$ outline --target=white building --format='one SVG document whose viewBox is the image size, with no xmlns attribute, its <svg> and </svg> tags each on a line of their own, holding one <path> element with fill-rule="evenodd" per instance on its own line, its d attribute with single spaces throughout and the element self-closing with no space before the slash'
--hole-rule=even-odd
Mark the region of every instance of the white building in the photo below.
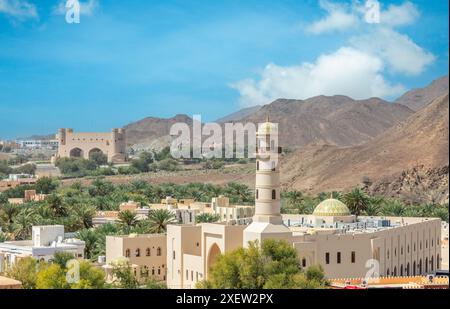
<svg viewBox="0 0 450 309">
<path fill-rule="evenodd" d="M 21 148 L 36 149 L 51 149 L 56 150 L 58 147 L 58 140 L 17 140 L 16 142 Z"/>
<path fill-rule="evenodd" d="M 83 258 L 84 254 L 85 242 L 75 238 L 67 237 L 68 235 L 64 233 L 64 225 L 51 225 L 47 226 L 32 226 L 32 240 L 14 241 L 9 241 L 0 243 L 0 272 L 14 263 L 21 258 L 30 257 L 45 261 L 51 260 L 56 252 L 65 252 L 72 253 L 77 258 Z"/>
</svg>

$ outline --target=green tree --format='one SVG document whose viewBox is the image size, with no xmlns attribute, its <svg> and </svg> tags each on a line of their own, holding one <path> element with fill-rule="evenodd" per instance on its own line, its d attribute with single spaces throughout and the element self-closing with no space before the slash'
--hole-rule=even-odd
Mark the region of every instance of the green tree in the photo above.
<svg viewBox="0 0 450 309">
<path fill-rule="evenodd" d="M 45 194 L 49 194 L 56 190 L 58 186 L 58 184 L 56 181 L 49 177 L 41 177 L 43 178 L 39 178 L 36 183 L 36 190 L 38 193 Z"/>
<path fill-rule="evenodd" d="M 85 248 L 84 252 L 87 259 L 93 259 L 96 257 L 95 254 L 97 244 L 98 236 L 94 230 L 92 229 L 84 229 L 77 232 L 77 238 L 84 241 L 85 243 Z"/>
<path fill-rule="evenodd" d="M 69 288 L 69 284 L 66 279 L 66 273 L 64 269 L 60 265 L 56 264 L 49 264 L 42 267 L 42 269 L 38 272 L 36 282 L 36 289 L 65 289 Z"/>
<path fill-rule="evenodd" d="M 139 288 L 139 283 L 134 274 L 134 272 L 130 262 L 126 261 L 120 261 L 113 264 L 112 274 L 115 279 L 114 284 L 120 288 L 127 289 L 135 289 Z"/>
<path fill-rule="evenodd" d="M 27 258 L 20 259 L 13 264 L 6 272 L 6 276 L 17 280 L 21 282 L 24 289 L 35 289 L 36 287 L 37 274 L 39 269 L 39 264 L 34 258 L 30 257 L 25 257 Z"/>
<path fill-rule="evenodd" d="M 100 151 L 98 151 L 91 153 L 89 160 L 93 161 L 99 166 L 107 164 L 108 160 L 107 161 L 107 156 Z"/>
<path fill-rule="evenodd" d="M 138 222 L 137 215 L 135 212 L 129 210 L 126 210 L 119 212 L 118 217 L 120 224 L 124 229 L 128 230 L 133 227 L 137 225 Z"/>
<path fill-rule="evenodd" d="M 203 213 L 196 216 L 196 223 L 211 223 L 219 221 L 220 217 L 218 214 L 215 214 Z"/>
<path fill-rule="evenodd" d="M 345 194 L 343 198 L 343 201 L 347 206 L 352 214 L 358 216 L 366 210 L 367 206 L 369 203 L 369 198 L 367 194 L 365 192 L 358 188 L 354 188 L 351 192 Z"/>
<path fill-rule="evenodd" d="M 167 229 L 167 225 L 172 223 L 176 223 L 176 220 L 173 214 L 173 213 L 168 210 L 164 209 L 159 209 L 155 210 L 152 210 L 149 212 L 148 219 L 147 219 L 150 225 L 151 229 L 153 233 L 165 233 Z"/>
<path fill-rule="evenodd" d="M 23 208 L 18 214 L 14 221 L 13 227 L 15 236 L 16 239 L 23 240 L 27 239 L 31 236 L 31 232 L 33 224 L 35 223 L 37 218 L 36 217 L 34 210 L 31 208 Z"/>
<path fill-rule="evenodd" d="M 256 242 L 250 243 L 248 248 L 241 248 L 219 256 L 209 271 L 209 279 L 200 283 L 198 286 L 203 288 L 226 289 L 251 289 L 274 288 L 318 288 L 325 287 L 327 283 L 320 269 L 313 269 L 309 276 L 301 269 L 296 250 L 289 244 L 283 241 L 273 240 L 264 240 L 261 246 Z"/>
<path fill-rule="evenodd" d="M 52 210 L 54 214 L 58 217 L 66 216 L 67 214 L 67 210 L 65 206 L 63 204 L 63 198 L 59 195 L 55 193 L 51 193 L 45 200 L 45 201 L 48 207 Z"/>
</svg>

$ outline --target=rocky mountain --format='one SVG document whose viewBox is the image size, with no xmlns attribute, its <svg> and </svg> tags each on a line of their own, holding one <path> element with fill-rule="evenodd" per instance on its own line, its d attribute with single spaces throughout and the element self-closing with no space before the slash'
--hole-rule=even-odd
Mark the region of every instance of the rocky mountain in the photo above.
<svg viewBox="0 0 450 309">
<path fill-rule="evenodd" d="M 229 122 L 242 120 L 242 119 L 255 113 L 259 110 L 260 110 L 262 106 L 257 105 L 259 106 L 256 106 L 245 108 L 233 113 L 221 118 L 218 119 L 214 122 L 220 123 L 224 123 Z"/>
<path fill-rule="evenodd" d="M 168 140 L 170 129 L 172 125 L 179 122 L 188 124 L 190 127 L 192 124 L 192 120 L 189 116 L 181 114 L 171 118 L 163 118 L 149 117 L 127 125 L 124 127 L 127 131 L 127 144 L 132 145 L 144 145 L 157 144 L 159 140 L 164 143 Z"/>
<path fill-rule="evenodd" d="M 429 85 L 423 88 L 413 89 L 409 91 L 396 100 L 396 103 L 402 104 L 416 111 L 422 108 L 431 102 L 432 100 L 449 92 L 449 79 L 448 75 L 435 80 Z"/>
<path fill-rule="evenodd" d="M 279 143 L 285 147 L 298 148 L 313 144 L 318 145 L 354 146 L 368 141 L 413 114 L 412 110 L 400 104 L 390 103 L 377 98 L 357 101 L 345 96 L 319 96 L 304 100 L 294 100 L 280 99 L 261 108 L 255 113 L 244 118 L 240 121 L 259 123 L 264 121 L 269 114 L 271 121 L 279 124 Z"/>
<path fill-rule="evenodd" d="M 437 168 L 439 169 L 449 165 L 449 98 L 447 94 L 434 100 L 427 106 L 412 115 L 402 122 L 387 130 L 367 143 L 357 146 L 343 147 L 328 145 L 305 147 L 289 155 L 283 160 L 282 169 L 282 180 L 286 188 L 315 192 L 333 190 L 345 190 L 358 185 L 365 179 L 366 182 L 374 183 L 389 178 L 393 181 L 406 171 L 413 169 L 419 166 L 425 171 Z"/>
</svg>

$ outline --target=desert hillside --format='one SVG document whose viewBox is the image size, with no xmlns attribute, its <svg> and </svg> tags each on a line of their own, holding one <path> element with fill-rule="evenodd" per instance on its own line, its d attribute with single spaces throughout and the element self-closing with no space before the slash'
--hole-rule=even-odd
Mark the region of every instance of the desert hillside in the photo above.
<svg viewBox="0 0 450 309">
<path fill-rule="evenodd" d="M 177 115 L 172 118 L 163 119 L 165 118 L 149 117 L 129 124 L 124 127 L 127 131 L 127 144 L 131 145 L 140 144 L 150 144 L 156 141 L 161 140 L 169 144 L 167 137 L 169 136 L 171 126 L 175 123 L 180 122 L 186 123 L 191 126 L 192 124 L 192 119 L 186 115 Z"/>
<path fill-rule="evenodd" d="M 340 147 L 327 145 L 321 146 L 309 146 L 295 152 L 286 157 L 282 165 L 282 180 L 286 188 L 317 192 L 328 190 L 344 190 L 361 183 L 364 177 L 374 183 L 384 177 L 393 176 L 420 165 L 423 169 L 440 168 L 449 165 L 449 120 L 448 116 L 449 108 L 449 99 L 448 94 L 436 99 L 427 106 L 401 123 L 389 129 L 371 141 L 355 147 Z"/>
<path fill-rule="evenodd" d="M 435 80 L 429 85 L 423 88 L 413 89 L 409 91 L 396 100 L 396 103 L 402 104 L 416 111 L 426 106 L 430 102 L 434 99 L 447 93 L 449 88 L 449 79 L 448 75 Z"/>
<path fill-rule="evenodd" d="M 403 105 L 389 103 L 377 98 L 357 101 L 345 96 L 320 96 L 304 100 L 291 100 L 281 99 L 263 107 L 254 114 L 242 120 L 258 123 L 265 121 L 267 115 L 270 115 L 270 120 L 279 124 L 281 129 L 279 139 L 281 145 L 291 148 L 298 148 L 313 144 L 320 145 L 352 146 L 362 144 L 411 115 L 413 111 Z"/>
</svg>

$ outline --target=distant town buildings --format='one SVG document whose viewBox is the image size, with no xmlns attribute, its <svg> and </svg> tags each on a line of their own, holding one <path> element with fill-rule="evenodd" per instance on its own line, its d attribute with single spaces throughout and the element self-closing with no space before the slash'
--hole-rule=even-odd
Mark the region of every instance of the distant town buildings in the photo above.
<svg viewBox="0 0 450 309">
<path fill-rule="evenodd" d="M 40 140 L 17 140 L 16 142 L 19 146 L 20 148 L 33 149 L 39 149 L 56 150 L 58 147 L 58 140 L 54 139 L 50 140 L 42 139 L 38 139 Z"/>
<path fill-rule="evenodd" d="M 100 152 L 106 155 L 108 162 L 117 163 L 121 163 L 126 161 L 126 136 L 125 129 L 112 129 L 112 131 L 108 133 L 76 133 L 71 129 L 65 129 L 61 128 L 56 136 L 59 145 L 57 154 L 54 159 L 60 158 L 77 157 L 87 159 L 91 158 L 93 153 Z"/>
<path fill-rule="evenodd" d="M 56 252 L 65 252 L 72 253 L 77 258 L 83 258 L 85 245 L 84 241 L 74 238 L 70 235 L 65 234 L 63 225 L 50 225 L 46 226 L 32 226 L 32 240 L 10 241 L 0 243 L 0 273 L 20 259 L 27 257 L 32 257 L 38 260 L 48 261 L 51 260 Z"/>
<path fill-rule="evenodd" d="M 7 179 L 4 179 L 0 180 L 0 192 L 3 191 L 22 185 L 35 185 L 38 179 L 35 175 L 25 174 L 10 174 Z"/>
</svg>

